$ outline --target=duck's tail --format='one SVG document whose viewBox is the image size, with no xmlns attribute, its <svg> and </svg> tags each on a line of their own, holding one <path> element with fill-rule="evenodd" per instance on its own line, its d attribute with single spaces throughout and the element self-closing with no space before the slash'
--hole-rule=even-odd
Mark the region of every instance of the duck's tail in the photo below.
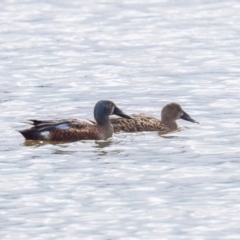
<svg viewBox="0 0 240 240">
<path fill-rule="evenodd" d="M 41 140 L 41 135 L 34 127 L 29 129 L 20 130 L 19 133 L 21 133 L 26 140 Z"/>
<path fill-rule="evenodd" d="M 28 120 L 28 123 L 34 126 L 30 127 L 32 128 L 21 130 L 19 131 L 24 137 L 26 140 L 50 140 L 51 136 L 50 132 L 54 129 L 60 129 L 62 130 L 66 129 L 70 129 L 69 128 L 71 124 L 72 123 L 67 120 L 51 121 L 52 120 L 47 121 L 37 120 Z"/>
</svg>

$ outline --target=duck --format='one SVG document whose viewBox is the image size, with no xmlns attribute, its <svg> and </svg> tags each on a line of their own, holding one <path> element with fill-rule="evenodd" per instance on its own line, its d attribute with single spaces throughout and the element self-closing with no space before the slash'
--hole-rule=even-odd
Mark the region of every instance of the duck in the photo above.
<svg viewBox="0 0 240 240">
<path fill-rule="evenodd" d="M 116 133 L 123 132 L 130 132 L 153 131 L 158 131 L 159 134 L 165 134 L 179 129 L 176 120 L 181 119 L 192 122 L 193 123 L 200 123 L 193 119 L 192 119 L 189 114 L 184 111 L 180 105 L 180 104 L 172 102 L 164 106 L 161 112 L 161 120 L 145 114 L 132 114 L 133 119 L 114 118 L 110 118 L 110 121 L 114 128 L 114 132 Z"/>
<path fill-rule="evenodd" d="M 26 122 L 34 126 L 30 128 L 18 131 L 23 135 L 23 137 L 27 140 L 57 141 L 66 142 L 70 142 L 82 140 L 105 140 L 113 136 L 114 131 L 109 119 L 109 116 L 113 114 L 125 118 L 132 119 L 132 117 L 126 114 L 120 109 L 116 105 L 114 102 L 107 100 L 101 100 L 96 103 L 94 110 L 94 117 L 96 122 L 93 125 L 93 123 L 76 119 L 70 119 L 48 120 L 41 120 L 31 119 Z"/>
</svg>

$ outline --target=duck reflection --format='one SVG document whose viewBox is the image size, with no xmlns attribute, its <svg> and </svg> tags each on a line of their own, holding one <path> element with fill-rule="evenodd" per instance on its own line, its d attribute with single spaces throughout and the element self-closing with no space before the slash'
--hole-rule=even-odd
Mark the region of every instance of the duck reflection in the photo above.
<svg viewBox="0 0 240 240">
<path fill-rule="evenodd" d="M 96 152 L 98 156 L 104 156 L 108 154 L 109 152 L 109 150 L 105 149 L 108 147 L 112 145 L 113 143 L 113 141 L 111 140 L 107 140 L 109 141 L 95 141 L 95 145 L 93 146 L 91 147 L 93 147 L 95 152 Z"/>
<path fill-rule="evenodd" d="M 33 140 L 24 140 L 26 141 L 22 144 L 25 146 L 33 146 L 38 147 L 49 144 L 53 145 L 57 145 L 69 143 L 70 142 L 65 142 L 53 141 L 49 141 Z"/>
<path fill-rule="evenodd" d="M 113 144 L 113 142 L 111 141 L 95 141 L 95 146 L 92 147 L 98 148 L 102 149 L 100 148 L 105 148 Z"/>
<path fill-rule="evenodd" d="M 31 140 L 27 140 L 22 144 L 28 147 L 40 147 L 46 145 L 60 145 L 58 146 L 62 149 L 53 149 L 52 155 L 53 154 L 70 154 L 81 151 L 81 149 L 84 147 L 85 149 L 85 145 L 78 149 L 80 150 L 69 150 L 69 145 L 74 143 L 65 142 L 53 141 L 45 141 Z M 99 140 L 101 141 L 92 141 L 92 145 L 87 144 L 89 148 L 89 151 L 91 151 L 91 149 L 99 155 L 105 155 L 109 152 L 108 151 L 103 149 L 106 148 L 113 144 L 114 143 L 110 140 L 105 141 Z M 81 141 L 85 144 L 87 143 L 85 141 Z"/>
</svg>

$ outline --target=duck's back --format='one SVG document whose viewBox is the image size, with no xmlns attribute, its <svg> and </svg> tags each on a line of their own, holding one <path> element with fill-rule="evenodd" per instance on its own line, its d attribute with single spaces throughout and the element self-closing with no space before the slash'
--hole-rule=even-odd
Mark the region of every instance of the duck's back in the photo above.
<svg viewBox="0 0 240 240">
<path fill-rule="evenodd" d="M 149 131 L 164 131 L 166 130 L 159 120 L 156 118 L 143 114 L 134 114 L 131 116 L 135 119 L 114 118 L 110 118 L 110 121 L 113 126 L 114 130 L 114 132 L 130 132 Z"/>
</svg>

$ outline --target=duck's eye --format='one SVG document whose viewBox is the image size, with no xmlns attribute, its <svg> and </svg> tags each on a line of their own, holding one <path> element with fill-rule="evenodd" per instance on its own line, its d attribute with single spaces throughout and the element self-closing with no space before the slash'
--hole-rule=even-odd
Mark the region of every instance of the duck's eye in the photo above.
<svg viewBox="0 0 240 240">
<path fill-rule="evenodd" d="M 109 102 L 109 106 L 111 106 L 112 108 L 113 104 L 114 103 Z"/>
</svg>

